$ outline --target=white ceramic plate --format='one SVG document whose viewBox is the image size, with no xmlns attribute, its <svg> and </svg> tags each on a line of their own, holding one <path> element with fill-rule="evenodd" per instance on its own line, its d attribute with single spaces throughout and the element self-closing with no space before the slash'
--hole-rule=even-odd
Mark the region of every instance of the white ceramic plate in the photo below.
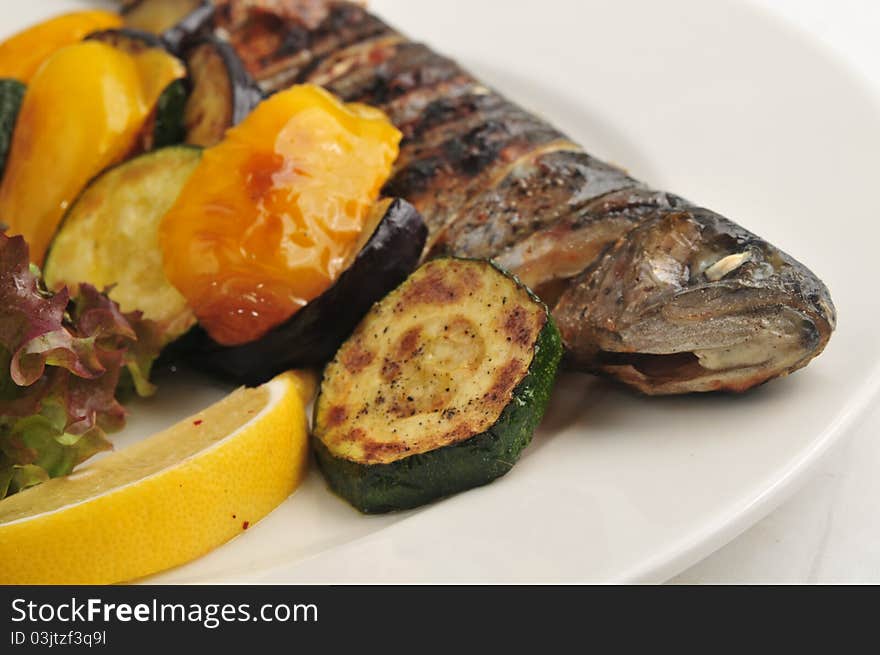
<svg viewBox="0 0 880 655">
<path fill-rule="evenodd" d="M 825 354 L 806 370 L 741 397 L 722 396 L 655 399 L 638 397 L 583 375 L 562 377 L 541 431 L 513 472 L 495 483 L 416 511 L 385 517 L 363 517 L 328 492 L 317 472 L 277 511 L 232 542 L 193 563 L 149 580 L 158 583 L 210 582 L 383 583 L 660 581 L 672 576 L 732 538 L 779 504 L 823 453 L 852 425 L 880 387 L 880 313 L 876 297 L 877 194 L 880 112 L 876 103 L 849 72 L 799 34 L 743 3 L 726 0 L 521 0 L 502 4 L 494 0 L 375 0 L 372 7 L 397 26 L 458 58 L 510 96 L 548 116 L 597 155 L 627 167 L 636 176 L 716 209 L 797 256 L 828 283 L 839 311 L 840 325 Z M 121 447 L 206 405 L 224 391 L 209 381 L 182 376 L 164 383 L 157 398 L 133 406 L 130 426 L 117 442 Z M 3 30 L 11 32 L 41 17 L 88 2 L 35 0 L 25 4 L 3 3 Z"/>
</svg>

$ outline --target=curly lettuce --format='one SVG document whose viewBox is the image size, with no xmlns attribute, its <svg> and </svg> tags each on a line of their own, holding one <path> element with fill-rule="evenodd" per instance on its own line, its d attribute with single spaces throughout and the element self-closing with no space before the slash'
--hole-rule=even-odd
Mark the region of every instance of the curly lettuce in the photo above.
<svg viewBox="0 0 880 655">
<path fill-rule="evenodd" d="M 106 434 L 122 428 L 127 414 L 117 398 L 121 380 L 143 396 L 154 392 L 149 380 L 150 365 L 159 352 L 154 326 L 138 313 L 122 314 L 117 304 L 89 284 L 80 285 L 74 298 L 65 288 L 54 294 L 44 287 L 39 269 L 29 264 L 28 246 L 21 237 L 9 237 L 0 232 L 0 499 L 51 478 L 69 474 L 76 465 L 111 446 Z"/>
</svg>

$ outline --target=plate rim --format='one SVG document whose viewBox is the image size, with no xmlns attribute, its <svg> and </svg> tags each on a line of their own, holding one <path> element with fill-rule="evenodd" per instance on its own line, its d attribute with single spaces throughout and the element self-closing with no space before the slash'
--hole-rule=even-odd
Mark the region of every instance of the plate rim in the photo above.
<svg viewBox="0 0 880 655">
<path fill-rule="evenodd" d="M 872 402 L 880 396 L 880 360 L 871 370 L 864 385 L 859 388 L 859 393 L 839 411 L 828 428 L 816 438 L 809 448 L 801 450 L 795 459 L 778 473 L 773 480 L 750 500 L 741 503 L 735 514 L 725 520 L 719 518 L 692 532 L 693 537 L 689 540 L 684 536 L 665 550 L 641 564 L 632 567 L 618 578 L 621 583 L 649 583 L 666 582 L 698 563 L 730 542 L 773 512 L 799 491 L 819 465 L 837 448 L 842 446 L 868 416 Z"/>
</svg>

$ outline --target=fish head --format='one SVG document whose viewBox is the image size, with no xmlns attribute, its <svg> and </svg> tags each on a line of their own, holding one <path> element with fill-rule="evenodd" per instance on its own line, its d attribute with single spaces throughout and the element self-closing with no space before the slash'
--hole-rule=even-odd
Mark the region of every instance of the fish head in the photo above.
<svg viewBox="0 0 880 655">
<path fill-rule="evenodd" d="M 661 394 L 721 390 L 740 391 L 801 368 L 823 350 L 836 324 L 836 313 L 827 288 L 806 267 L 758 237 L 707 209 L 684 208 L 659 212 L 620 238 L 569 286 L 554 307 L 554 313 L 573 362 L 619 379 L 649 394 Z"/>
</svg>

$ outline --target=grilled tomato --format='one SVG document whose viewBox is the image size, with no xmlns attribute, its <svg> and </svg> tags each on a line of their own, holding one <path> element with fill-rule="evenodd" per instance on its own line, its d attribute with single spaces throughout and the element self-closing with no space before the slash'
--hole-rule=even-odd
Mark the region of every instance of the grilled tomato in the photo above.
<svg viewBox="0 0 880 655">
<path fill-rule="evenodd" d="M 290 317 L 332 285 L 356 247 L 361 231 L 397 156 L 401 135 L 381 111 L 359 104 L 345 104 L 319 87 L 303 84 L 278 93 L 261 103 L 243 122 L 228 131 L 222 142 L 208 149 L 159 228 L 166 276 L 186 298 L 204 329 L 220 345 L 237 345 L 254 341 Z"/>
</svg>

